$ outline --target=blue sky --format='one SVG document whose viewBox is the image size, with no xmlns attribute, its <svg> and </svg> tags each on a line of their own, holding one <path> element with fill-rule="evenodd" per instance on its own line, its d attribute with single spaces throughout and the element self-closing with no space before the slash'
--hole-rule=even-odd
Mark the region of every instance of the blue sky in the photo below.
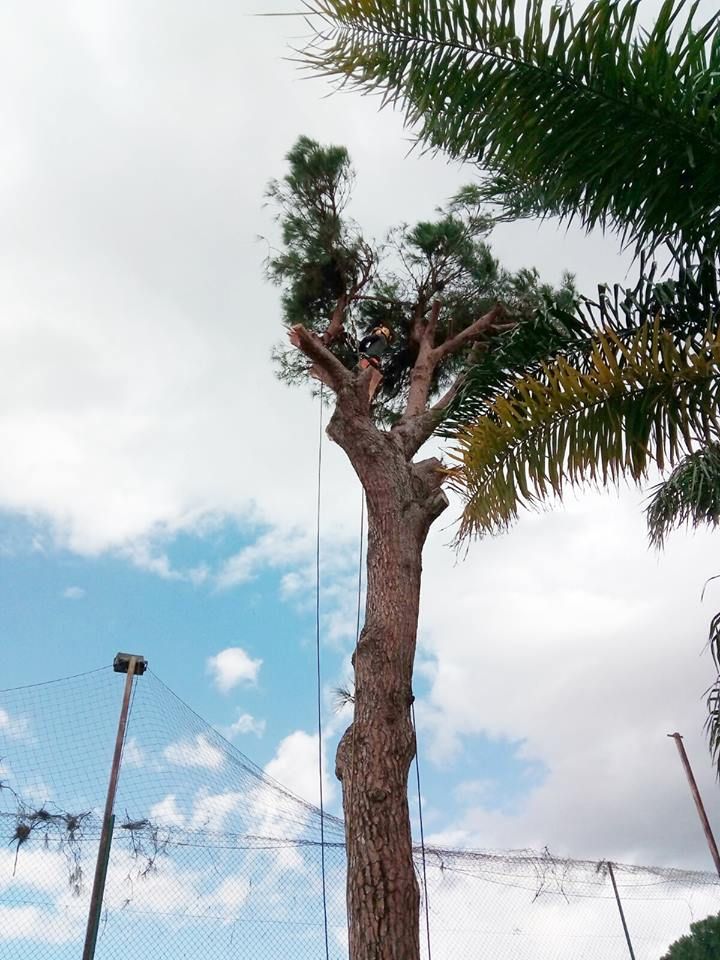
<svg viewBox="0 0 720 960">
<path fill-rule="evenodd" d="M 313 734 L 316 729 L 316 672 L 314 584 L 298 596 L 283 597 L 283 571 L 267 570 L 238 585 L 224 589 L 211 580 L 200 583 L 158 576 L 115 556 L 83 557 L 53 545 L 48 530 L 5 514 L 0 525 L 0 634 L 4 655 L 3 688 L 58 678 L 109 663 L 117 650 L 141 653 L 167 685 L 261 767 L 271 762 L 279 743 L 298 728 Z M 429 826 L 434 830 L 448 827 L 462 802 L 481 802 L 486 808 L 512 810 L 543 777 L 542 764 L 518 758 L 516 746 L 506 740 L 472 735 L 450 768 L 423 761 L 421 771 Z M 228 558 L 255 542 L 252 535 L 243 536 L 235 523 L 215 525 L 202 536 L 181 535 L 163 547 L 173 570 L 221 569 Z M 332 731 L 326 746 L 330 759 L 344 724 L 334 711 L 334 679 L 342 675 L 350 646 L 322 639 L 324 721 Z M 241 648 L 252 661 L 262 661 L 255 680 L 241 680 L 226 691 L 219 689 L 209 661 L 227 648 Z M 229 730 L 239 715 L 252 716 L 258 729 L 233 735 Z M 421 672 L 416 685 L 419 712 L 429 685 Z M 456 801 L 448 785 L 448 772 L 461 787 Z M 332 808 L 339 813 L 339 797 Z"/>
</svg>

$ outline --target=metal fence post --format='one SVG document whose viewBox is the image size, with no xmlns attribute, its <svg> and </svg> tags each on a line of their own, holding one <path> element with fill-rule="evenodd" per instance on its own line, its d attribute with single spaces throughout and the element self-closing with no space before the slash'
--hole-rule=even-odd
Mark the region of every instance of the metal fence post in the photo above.
<svg viewBox="0 0 720 960">
<path fill-rule="evenodd" d="M 676 732 L 667 736 L 674 739 L 684 768 L 695 804 L 717 873 L 720 875 L 720 855 L 702 800 L 687 754 L 684 747 L 682 735 Z"/>
<path fill-rule="evenodd" d="M 126 673 L 126 678 L 107 793 L 89 910 L 82 960 L 93 960 L 95 952 L 113 832 L 114 818 L 114 806 L 131 696 L 134 677 L 143 675 L 148 663 L 142 656 L 118 653 L 114 660 L 113 667 L 115 672 Z"/>
<path fill-rule="evenodd" d="M 621 920 L 628 949 L 631 960 L 635 960 L 635 956 L 622 905 L 615 879 L 613 867 L 612 863 L 608 861 L 607 865 L 612 885 Z"/>
</svg>

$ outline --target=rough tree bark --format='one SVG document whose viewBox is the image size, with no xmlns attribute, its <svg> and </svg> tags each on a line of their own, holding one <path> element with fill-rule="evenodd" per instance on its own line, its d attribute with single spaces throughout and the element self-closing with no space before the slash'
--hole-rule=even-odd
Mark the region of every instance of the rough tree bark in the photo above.
<svg viewBox="0 0 720 960">
<path fill-rule="evenodd" d="M 433 433 L 443 408 L 453 396 L 453 388 L 432 407 L 427 407 L 432 375 L 441 358 L 492 330 L 500 310 L 484 315 L 456 341 L 434 347 L 435 325 L 440 307 L 435 305 L 419 332 L 421 342 L 405 414 L 391 430 L 380 430 L 373 422 L 368 387 L 371 371 L 348 371 L 315 335 L 300 327 L 291 328 L 290 339 L 312 362 L 311 372 L 334 391 L 337 401 L 326 432 L 346 452 L 366 493 L 368 524 L 367 591 L 365 619 L 353 663 L 355 674 L 354 720 L 342 738 L 337 751 L 336 774 L 342 785 L 348 869 L 347 892 L 350 960 L 419 960 L 419 889 L 414 868 L 408 798 L 408 775 L 416 747 L 411 718 L 413 668 L 417 634 L 423 547 L 432 523 L 447 507 L 441 463 L 434 458 L 413 462 L 418 450 Z"/>
<path fill-rule="evenodd" d="M 348 869 L 347 898 L 349 916 L 350 956 L 355 960 L 416 960 L 419 956 L 419 891 L 414 869 L 408 803 L 408 773 L 416 748 L 410 713 L 421 578 L 421 553 L 431 523 L 448 504 L 440 488 L 439 462 L 415 465 L 407 460 L 401 444 L 391 433 L 382 434 L 340 395 L 327 433 L 345 449 L 365 489 L 368 519 L 367 600 L 364 626 L 354 659 L 355 683 L 355 718 L 337 747 L 336 774 L 342 783 Z"/>
</svg>

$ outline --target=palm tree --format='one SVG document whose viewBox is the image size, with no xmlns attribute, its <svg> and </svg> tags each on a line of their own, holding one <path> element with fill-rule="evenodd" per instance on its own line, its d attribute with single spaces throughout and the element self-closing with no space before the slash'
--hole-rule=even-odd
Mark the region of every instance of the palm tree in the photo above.
<svg viewBox="0 0 720 960">
<path fill-rule="evenodd" d="M 421 144 L 480 166 L 484 172 L 485 198 L 500 205 L 502 216 L 553 215 L 585 225 L 616 228 L 624 238 L 642 246 L 674 238 L 685 244 L 717 246 L 720 238 L 720 193 L 717 186 L 720 146 L 720 13 L 696 28 L 693 23 L 698 2 L 665 0 L 653 27 L 643 32 L 636 23 L 641 0 L 593 0 L 576 19 L 570 4 L 545 4 L 540 0 L 528 0 L 516 19 L 516 0 L 309 0 L 308 7 L 319 29 L 302 56 L 307 67 L 368 91 L 380 91 L 385 102 L 401 105 Z"/>
<path fill-rule="evenodd" d="M 496 207 L 496 219 L 551 216 L 617 232 L 624 243 L 633 245 L 640 264 L 640 280 L 632 290 L 600 287 L 597 301 L 581 301 L 576 325 L 560 316 L 557 344 L 543 355 L 524 352 L 525 329 L 517 328 L 497 340 L 493 360 L 469 377 L 446 413 L 443 431 L 457 441 L 452 480 L 466 499 L 460 538 L 507 527 L 520 510 L 574 484 L 646 480 L 651 470 L 671 471 L 654 490 L 647 512 L 651 540 L 659 545 L 676 524 L 720 523 L 720 426 L 717 415 L 720 384 L 720 188 L 720 13 L 695 26 L 698 2 L 665 0 L 651 28 L 638 26 L 639 0 L 593 0 L 577 18 L 570 7 L 528 0 L 516 18 L 516 0 L 310 0 L 308 8 L 322 23 L 302 58 L 310 69 L 383 96 L 383 102 L 401 106 L 421 145 L 479 165 L 481 197 Z M 718 680 L 708 693 L 710 745 L 720 773 L 720 666 Z M 658 282 L 649 258 L 663 248 L 669 251 L 669 278 Z M 711 624 L 710 644 L 720 665 L 720 615 Z"/>
</svg>

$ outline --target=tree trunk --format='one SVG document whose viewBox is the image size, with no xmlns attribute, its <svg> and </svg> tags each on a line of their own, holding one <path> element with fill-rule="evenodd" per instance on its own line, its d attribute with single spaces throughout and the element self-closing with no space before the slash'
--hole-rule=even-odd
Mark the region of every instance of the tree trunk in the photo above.
<svg viewBox="0 0 720 960">
<path fill-rule="evenodd" d="M 345 448 L 365 488 L 368 510 L 367 596 L 365 621 L 354 660 L 355 678 L 354 720 L 337 747 L 336 774 L 342 783 L 347 856 L 347 895 L 350 959 L 355 960 L 419 960 L 419 889 L 414 867 L 408 800 L 408 774 L 415 752 L 415 738 L 411 722 L 412 684 L 420 594 L 422 549 L 431 523 L 448 503 L 440 488 L 437 461 L 410 464 L 396 438 L 354 418 L 346 418 L 340 401 L 327 432 Z"/>
</svg>

